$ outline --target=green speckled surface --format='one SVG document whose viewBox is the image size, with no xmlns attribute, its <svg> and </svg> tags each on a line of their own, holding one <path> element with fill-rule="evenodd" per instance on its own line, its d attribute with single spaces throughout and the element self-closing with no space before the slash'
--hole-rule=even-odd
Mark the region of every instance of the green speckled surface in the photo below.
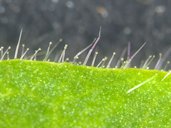
<svg viewBox="0 0 171 128">
<path fill-rule="evenodd" d="M 0 128 L 60 128 L 118 128 L 146 128 L 144 127 L 153 128 L 171 128 L 171 78 L 170 76 L 163 81 L 160 80 L 165 76 L 166 72 L 154 70 L 130 69 L 108 69 L 96 68 L 85 66 L 80 66 L 67 63 L 55 63 L 34 61 L 14 60 L 2 61 L 0 63 Z M 154 78 L 137 89 L 128 94 L 128 90 L 148 79 L 155 75 Z"/>
</svg>

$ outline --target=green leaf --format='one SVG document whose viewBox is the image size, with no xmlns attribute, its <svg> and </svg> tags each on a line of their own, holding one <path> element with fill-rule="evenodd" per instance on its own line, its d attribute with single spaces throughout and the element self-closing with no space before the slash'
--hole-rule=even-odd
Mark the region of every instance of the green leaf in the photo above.
<svg viewBox="0 0 171 128">
<path fill-rule="evenodd" d="M 112 127 L 119 128 L 155 128 L 159 127 L 164 128 L 169 128 L 171 125 L 171 77 L 169 76 L 162 81 L 163 77 L 167 74 L 167 72 L 155 70 L 133 69 L 134 68 L 122 69 L 107 69 L 76 65 L 69 63 L 58 63 L 24 60 L 9 60 L 0 62 L 0 127 L 3 128 L 47 128 L 74 128 L 78 127 L 83 128 L 97 128 L 101 127 L 108 128 Z"/>
</svg>

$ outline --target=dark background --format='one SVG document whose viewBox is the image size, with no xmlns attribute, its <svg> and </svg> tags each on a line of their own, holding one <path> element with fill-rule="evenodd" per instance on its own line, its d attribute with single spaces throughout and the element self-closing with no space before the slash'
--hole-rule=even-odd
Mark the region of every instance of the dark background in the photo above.
<svg viewBox="0 0 171 128">
<path fill-rule="evenodd" d="M 22 43 L 34 50 L 40 47 L 46 50 L 48 45 L 48 42 L 51 41 L 55 44 L 61 37 L 64 41 L 59 45 L 58 49 L 62 49 L 62 48 L 66 42 L 69 46 L 67 56 L 72 57 L 80 50 L 82 49 L 92 42 L 95 37 L 97 37 L 100 26 L 102 27 L 102 31 L 101 38 L 96 48 L 99 52 L 101 56 L 111 56 L 113 51 L 115 51 L 119 57 L 125 47 L 126 48 L 129 41 L 131 44 L 131 55 L 145 42 L 147 42 L 145 47 L 135 59 L 137 64 L 142 60 L 146 58 L 151 54 L 155 54 L 157 57 L 160 52 L 164 54 L 168 51 L 171 46 L 171 0 L 0 0 L 0 45 L 6 47 L 10 45 L 15 48 L 21 28 L 23 28 Z M 169 55 L 166 60 L 170 60 Z"/>
</svg>

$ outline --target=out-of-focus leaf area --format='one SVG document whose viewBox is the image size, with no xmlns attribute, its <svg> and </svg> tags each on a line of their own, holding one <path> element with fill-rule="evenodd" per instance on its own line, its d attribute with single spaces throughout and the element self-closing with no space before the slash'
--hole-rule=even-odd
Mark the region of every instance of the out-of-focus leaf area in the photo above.
<svg viewBox="0 0 171 128">
<path fill-rule="evenodd" d="M 0 0 L 0 46 L 10 46 L 15 47 L 17 42 L 21 28 L 23 28 L 22 43 L 24 43 L 33 50 L 37 49 L 38 47 L 47 48 L 48 42 L 51 41 L 55 43 L 61 38 L 64 40 L 59 46 L 61 50 L 65 42 L 70 45 L 67 52 L 68 56 L 72 56 L 92 42 L 95 37 L 97 37 L 100 26 L 102 27 L 101 39 L 96 49 L 102 55 L 110 56 L 114 50 L 119 56 L 130 41 L 131 44 L 131 54 L 146 41 L 147 43 L 145 47 L 137 57 L 137 61 L 147 58 L 150 54 L 166 53 L 169 54 L 169 49 L 171 46 L 171 9 L 171 1 L 167 0 L 110 0 L 106 1 L 102 0 L 34 0 Z"/>
</svg>

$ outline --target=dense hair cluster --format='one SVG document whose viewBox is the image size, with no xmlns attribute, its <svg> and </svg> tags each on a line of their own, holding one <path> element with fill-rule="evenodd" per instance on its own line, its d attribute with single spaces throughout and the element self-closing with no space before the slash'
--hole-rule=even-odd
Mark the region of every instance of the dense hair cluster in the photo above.
<svg viewBox="0 0 171 128">
<path fill-rule="evenodd" d="M 112 65 L 112 61 L 113 61 L 116 54 L 114 51 L 112 55 L 108 60 L 108 57 L 105 57 L 101 59 L 102 60 L 97 63 L 96 61 L 97 55 L 98 57 L 98 52 L 94 51 L 95 48 L 101 37 L 101 27 L 100 29 L 97 38 L 94 39 L 94 41 L 82 50 L 77 53 L 72 59 L 66 57 L 66 51 L 68 47 L 68 45 L 66 44 L 63 49 L 61 53 L 54 58 L 53 62 L 59 62 L 57 63 L 68 62 L 73 63 L 79 65 L 87 65 L 96 67 L 107 68 L 124 68 L 122 69 L 129 68 L 137 68 L 136 66 L 132 66 L 131 63 L 132 61 L 135 57 L 141 50 L 144 46 L 145 46 L 146 42 L 142 44 L 142 45 L 134 54 L 130 56 L 130 44 L 128 43 L 127 51 L 128 55 L 126 59 L 125 60 L 123 56 L 122 55 L 119 59 L 116 64 L 117 65 Z M 25 44 L 21 44 L 21 39 L 23 30 L 21 29 L 18 41 L 13 58 L 10 58 L 9 53 L 11 48 L 10 46 L 6 49 L 3 48 L 5 47 L 0 47 L 0 60 L 18 59 L 23 60 L 37 60 L 37 56 L 42 55 L 44 55 L 44 59 L 43 57 L 42 61 L 51 61 L 49 58 L 49 57 L 54 50 L 62 40 L 61 38 L 52 48 L 52 42 L 49 42 L 48 48 L 47 48 L 46 52 L 43 52 L 41 48 L 38 48 L 33 54 L 29 55 L 28 54 L 29 48 L 25 48 Z M 170 61 L 167 61 L 165 65 L 163 67 L 164 60 L 163 62 L 162 55 L 160 52 L 159 57 L 153 69 L 160 70 L 166 70 L 168 66 L 170 63 Z M 138 67 L 144 69 L 149 69 L 149 66 L 154 59 L 156 57 L 151 55 Z M 79 61 L 79 57 L 86 52 L 88 53 L 83 61 Z M 163 80 L 171 74 L 171 72 L 168 72 L 166 76 L 161 80 Z M 90 62 L 90 56 L 93 56 L 92 60 Z M 89 62 L 90 64 L 87 63 Z M 20 52 L 20 56 L 19 54 Z"/>
</svg>

